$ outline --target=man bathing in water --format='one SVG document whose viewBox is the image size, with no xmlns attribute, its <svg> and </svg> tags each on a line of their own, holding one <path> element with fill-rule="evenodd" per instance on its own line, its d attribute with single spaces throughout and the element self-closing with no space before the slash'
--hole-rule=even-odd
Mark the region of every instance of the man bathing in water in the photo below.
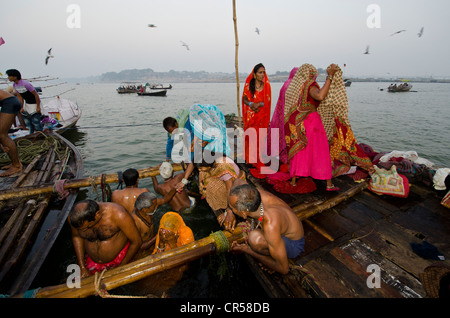
<svg viewBox="0 0 450 318">
<path fill-rule="evenodd" d="M 146 188 L 138 188 L 139 176 L 139 172 L 135 169 L 131 168 L 123 171 L 123 179 L 127 188 L 120 190 L 115 190 L 112 194 L 111 201 L 119 204 L 123 206 L 130 213 L 133 211 L 135 202 L 137 198 L 141 193 L 150 191 Z"/>
<path fill-rule="evenodd" d="M 289 265 L 288 258 L 294 258 L 304 251 L 304 231 L 301 222 L 289 206 L 279 198 L 272 194 L 263 190 L 258 189 L 252 185 L 244 183 L 242 180 L 237 179 L 234 183 L 229 195 L 229 206 L 235 214 L 245 219 L 249 217 L 253 219 L 253 222 L 257 223 L 254 229 L 249 233 L 248 240 L 248 244 L 240 244 L 233 242 L 231 246 L 231 251 L 242 252 L 249 254 L 269 269 L 284 274 L 289 273 Z"/>
<path fill-rule="evenodd" d="M 72 240 L 80 269 L 83 278 L 95 273 L 130 262 L 139 250 L 142 244 L 141 236 L 131 215 L 119 204 L 107 202 L 96 202 L 92 200 L 84 200 L 75 204 L 69 214 L 68 221 L 72 229 Z"/>
<path fill-rule="evenodd" d="M 156 177 L 152 176 L 153 184 L 155 192 L 164 195 L 168 194 L 171 190 L 175 189 L 176 185 L 181 182 L 184 177 L 184 174 L 173 175 L 173 168 L 171 164 L 167 162 L 163 162 L 159 169 L 160 175 L 164 178 L 165 182 L 161 184 L 158 183 Z M 168 203 L 175 212 L 180 212 L 192 206 L 194 199 L 190 199 L 186 189 L 184 189 L 176 193 L 173 197 Z"/>
<path fill-rule="evenodd" d="M 14 122 L 16 115 L 18 115 L 22 106 L 19 99 L 13 95 L 5 91 L 0 89 L 0 109 L 1 107 L 0 116 L 0 144 L 3 149 L 7 154 L 11 160 L 11 164 L 1 168 L 7 170 L 1 174 L 0 173 L 0 177 L 6 177 L 11 176 L 17 173 L 22 171 L 23 167 L 20 161 L 16 145 L 14 141 L 9 137 L 8 132 Z"/>
</svg>

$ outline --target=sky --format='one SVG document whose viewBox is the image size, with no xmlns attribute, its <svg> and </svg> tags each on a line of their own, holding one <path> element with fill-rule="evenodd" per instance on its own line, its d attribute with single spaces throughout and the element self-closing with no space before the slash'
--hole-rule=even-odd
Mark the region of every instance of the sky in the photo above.
<svg viewBox="0 0 450 318">
<path fill-rule="evenodd" d="M 0 48 L 0 71 L 5 77 L 5 70 L 12 68 L 20 69 L 24 78 L 47 75 L 62 78 L 80 78 L 100 75 L 107 72 L 119 72 L 126 69 L 152 69 L 157 72 L 178 71 L 235 72 L 235 52 L 236 48 L 232 0 L 68 0 L 21 0 L 21 2 L 0 6 L 0 36 L 6 41 Z M 306 62 L 325 69 L 330 63 L 337 63 L 348 76 L 373 77 L 419 77 L 450 78 L 450 43 L 448 33 L 450 29 L 450 0 L 411 0 L 407 1 L 361 0 L 236 0 L 236 16 L 238 43 L 238 69 L 240 73 L 249 74 L 255 64 L 264 63 L 268 74 L 289 70 Z M 53 56 L 45 66 L 47 51 L 51 48 Z M 423 35 L 419 38 L 418 33 L 423 26 Z M 370 54 L 364 54 L 368 45 Z M 188 50 L 181 42 L 188 44 Z"/>
</svg>

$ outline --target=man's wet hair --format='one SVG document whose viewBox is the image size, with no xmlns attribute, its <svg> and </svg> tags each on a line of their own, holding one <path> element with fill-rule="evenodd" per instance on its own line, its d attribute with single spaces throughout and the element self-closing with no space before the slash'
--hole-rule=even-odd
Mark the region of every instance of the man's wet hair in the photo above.
<svg viewBox="0 0 450 318">
<path fill-rule="evenodd" d="M 127 186 L 131 186 L 135 185 L 139 177 L 139 173 L 136 169 L 132 168 L 128 168 L 130 169 L 125 170 L 122 175 L 124 181 L 126 185 Z"/>
<path fill-rule="evenodd" d="M 177 123 L 177 120 L 175 118 L 171 117 L 166 117 L 163 121 L 163 126 L 165 130 L 167 130 L 171 127 L 175 127 Z"/>
<path fill-rule="evenodd" d="M 94 221 L 96 212 L 99 211 L 100 207 L 96 201 L 88 199 L 76 203 L 73 207 L 69 213 L 69 219 L 72 226 L 76 228 L 80 228 L 85 221 L 90 222 Z"/>
<path fill-rule="evenodd" d="M 154 193 L 150 192 L 142 192 L 137 198 L 135 202 L 134 208 L 138 211 L 139 211 L 145 208 L 149 208 L 153 203 L 154 200 L 158 198 L 157 197 Z"/>
<path fill-rule="evenodd" d="M 257 211 L 261 203 L 261 197 L 259 192 L 256 187 L 250 184 L 242 184 L 231 189 L 230 196 L 237 196 L 236 207 L 237 211 L 247 211 L 252 212 Z"/>
</svg>

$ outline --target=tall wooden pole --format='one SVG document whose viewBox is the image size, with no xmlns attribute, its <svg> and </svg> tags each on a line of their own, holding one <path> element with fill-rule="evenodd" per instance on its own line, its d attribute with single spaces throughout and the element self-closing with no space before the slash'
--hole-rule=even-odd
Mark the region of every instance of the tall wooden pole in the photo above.
<svg viewBox="0 0 450 318">
<path fill-rule="evenodd" d="M 238 36 L 237 26 L 236 7 L 236 0 L 233 0 L 233 19 L 234 23 L 235 39 L 235 65 L 236 73 L 237 93 L 237 104 L 239 123 L 239 127 L 243 128 L 242 127 L 241 104 L 240 106 L 240 83 L 239 79 L 238 60 L 238 49 L 239 45 Z"/>
</svg>

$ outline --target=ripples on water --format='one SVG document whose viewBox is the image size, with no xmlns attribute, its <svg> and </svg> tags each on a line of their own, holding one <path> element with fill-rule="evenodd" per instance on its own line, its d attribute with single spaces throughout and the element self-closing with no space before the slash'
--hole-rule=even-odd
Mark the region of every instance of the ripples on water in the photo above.
<svg viewBox="0 0 450 318">
<path fill-rule="evenodd" d="M 166 133 L 162 126 L 162 120 L 168 116 L 173 116 L 181 109 L 186 108 L 196 103 L 205 104 L 214 104 L 221 108 L 224 114 L 237 113 L 236 85 L 231 83 L 172 83 L 173 89 L 169 90 L 166 97 L 139 96 L 135 94 L 119 94 L 115 91 L 119 84 L 85 84 L 54 87 L 44 91 L 47 96 L 52 96 L 71 88 L 76 88 L 60 96 L 77 102 L 83 113 L 78 128 L 64 135 L 78 147 L 84 158 L 85 176 L 115 173 L 131 167 L 140 169 L 160 164 L 165 158 Z M 450 84 L 428 83 L 413 83 L 413 92 L 403 93 L 389 93 L 385 90 L 390 83 L 355 83 L 347 89 L 350 108 L 349 113 L 350 122 L 358 142 L 367 144 L 373 147 L 375 151 L 414 150 L 421 156 L 440 166 L 450 167 L 450 157 L 448 131 L 450 120 Z M 188 279 L 184 280 L 174 292 L 175 297 L 191 297 L 226 296 L 220 291 L 233 289 L 235 281 L 239 280 L 241 284 L 242 296 L 261 288 L 248 275 L 241 277 L 247 271 L 241 268 L 234 258 L 230 257 L 227 261 L 235 271 L 229 274 L 234 276 L 226 281 L 220 281 L 209 268 L 209 260 L 196 261 Z M 60 249 L 63 261 L 59 260 L 62 283 L 65 276 L 65 266 L 76 261 L 70 239 L 70 231 L 66 226 L 61 235 L 63 237 L 53 250 Z M 193 215 L 184 215 L 187 224 L 192 227 L 197 239 L 203 237 L 216 230 L 212 215 L 205 214 L 200 221 Z M 282 83 L 272 83 L 272 112 L 274 110 Z M 140 187 L 146 187 L 153 190 L 150 178 L 140 180 Z M 95 199 L 95 194 L 84 190 L 81 195 Z"/>
</svg>

